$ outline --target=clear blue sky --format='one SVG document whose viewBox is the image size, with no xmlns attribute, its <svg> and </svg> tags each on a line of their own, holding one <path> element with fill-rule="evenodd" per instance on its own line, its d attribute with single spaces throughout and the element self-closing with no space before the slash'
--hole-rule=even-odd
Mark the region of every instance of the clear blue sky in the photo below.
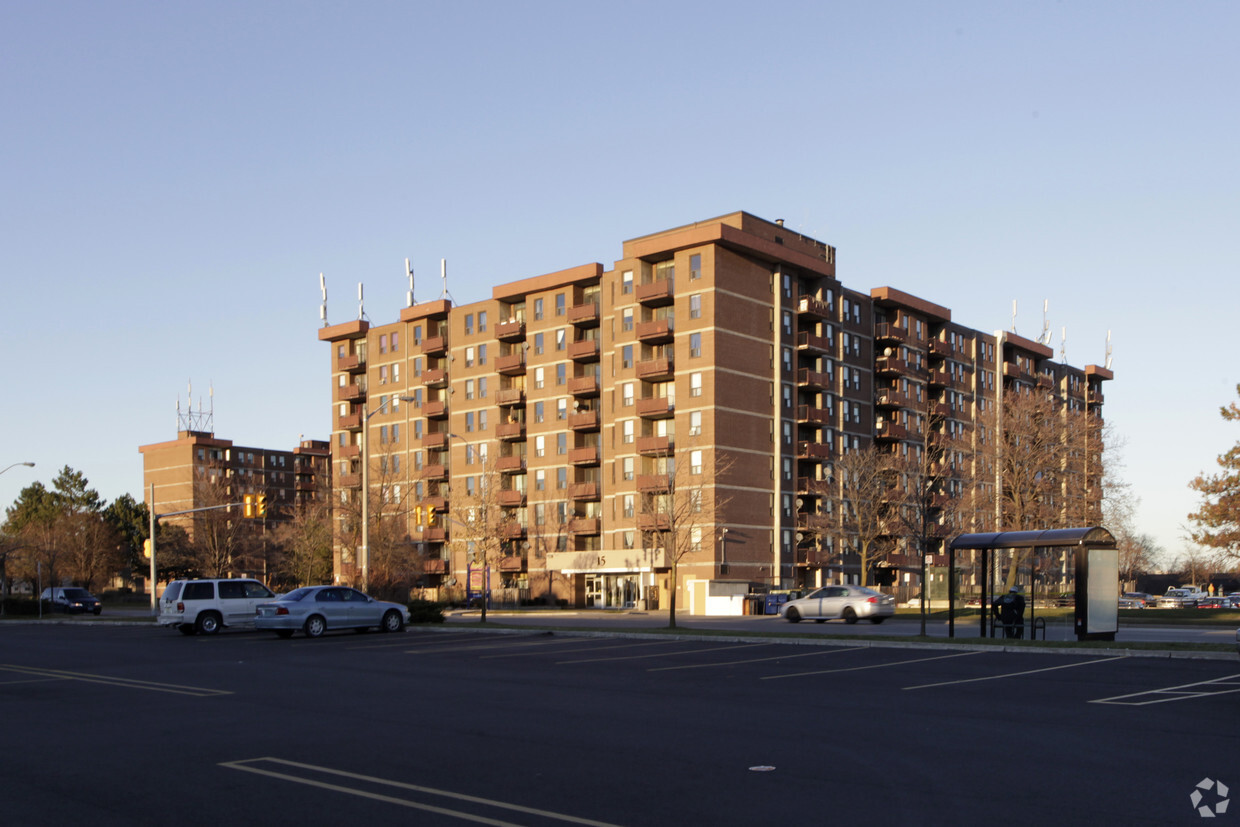
<svg viewBox="0 0 1240 827">
<path fill-rule="evenodd" d="M 768 7 L 730 2 L 19 2 L 0 0 L 0 275 L 0 327 L 7 370 L 0 416 L 0 463 L 35 460 L 0 477 L 0 506 L 67 464 L 83 472 L 106 499 L 143 492 L 139 445 L 173 438 L 191 379 L 196 406 L 214 385 L 215 433 L 242 445 L 291 448 L 299 438 L 330 435 L 328 347 L 317 341 L 320 271 L 327 275 L 329 322 L 356 318 L 358 281 L 365 282 L 367 317 L 385 324 L 405 305 L 404 258 L 416 265 L 419 301 L 439 297 L 438 260 L 449 259 L 449 290 L 458 304 L 485 298 L 493 285 L 598 260 L 610 267 L 624 239 L 743 208 L 837 246 L 839 278 L 852 289 L 889 285 L 951 308 L 955 320 L 982 330 L 1015 329 L 1036 338 L 1047 299 L 1055 352 L 1073 364 L 1102 363 L 1111 330 L 1116 380 L 1107 386 L 1105 413 L 1124 440 L 1125 476 L 1142 500 L 1140 527 L 1174 553 L 1194 498 L 1186 483 L 1240 438 L 1217 414 L 1240 382 L 1231 315 L 1240 304 L 1236 249 L 1240 235 L 1239 5 L 1233 2 L 784 2 Z"/>
</svg>

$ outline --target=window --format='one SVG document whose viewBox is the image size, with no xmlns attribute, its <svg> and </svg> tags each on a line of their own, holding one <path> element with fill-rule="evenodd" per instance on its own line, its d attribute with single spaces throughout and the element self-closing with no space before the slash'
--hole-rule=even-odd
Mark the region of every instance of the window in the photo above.
<svg viewBox="0 0 1240 827">
<path fill-rule="evenodd" d="M 565 313 L 565 293 L 558 293 L 555 297 L 555 316 L 563 316 Z"/>
<path fill-rule="evenodd" d="M 691 280 L 699 279 L 701 276 L 701 254 L 692 254 L 689 258 L 689 276 Z"/>
<path fill-rule="evenodd" d="M 628 444 L 634 442 L 634 420 L 625 420 L 622 425 L 622 443 Z"/>
<path fill-rule="evenodd" d="M 634 383 L 625 383 L 622 387 L 622 406 L 626 407 L 634 405 Z"/>
<path fill-rule="evenodd" d="M 700 294 L 694 294 L 690 296 L 690 318 L 701 318 L 702 312 L 702 298 Z"/>
<path fill-rule="evenodd" d="M 633 367 L 633 345 L 625 345 L 622 349 L 622 369 L 629 369 Z"/>
<path fill-rule="evenodd" d="M 487 397 L 487 377 L 483 377 L 478 380 L 478 387 L 479 391 L 478 396 L 483 399 Z"/>
<path fill-rule="evenodd" d="M 621 286 L 621 290 L 622 294 L 628 294 L 633 292 L 633 271 L 629 270 L 622 273 Z"/>
<path fill-rule="evenodd" d="M 621 532 L 622 548 L 627 549 L 633 549 L 635 540 L 635 532 L 630 530 L 630 531 Z"/>
<path fill-rule="evenodd" d="M 700 397 L 702 394 L 702 373 L 692 373 L 690 376 L 690 397 Z"/>
<path fill-rule="evenodd" d="M 472 313 L 470 314 L 466 314 L 464 318 L 465 335 L 473 335 L 473 321 L 474 317 Z"/>
<path fill-rule="evenodd" d="M 622 313 L 622 329 L 625 331 L 633 331 L 633 313 L 632 309 L 625 309 Z"/>
<path fill-rule="evenodd" d="M 785 371 L 790 372 L 792 369 L 792 351 L 789 347 L 782 350 L 783 356 L 783 367 Z"/>
<path fill-rule="evenodd" d="M 542 423 L 544 420 L 544 401 L 536 401 L 534 405 L 534 423 Z"/>
<path fill-rule="evenodd" d="M 474 365 L 475 353 L 474 347 L 471 346 L 466 348 L 465 355 L 465 367 L 471 367 Z"/>
<path fill-rule="evenodd" d="M 472 379 L 467 379 L 465 383 L 465 398 L 468 400 L 473 400 L 475 396 L 475 381 Z"/>
<path fill-rule="evenodd" d="M 690 358 L 697 358 L 702 355 L 701 344 L 701 333 L 692 333 L 690 336 Z"/>
<path fill-rule="evenodd" d="M 556 487 L 559 491 L 567 488 L 567 468 L 561 467 L 556 469 Z"/>
<path fill-rule="evenodd" d="M 690 452 L 690 470 L 692 475 L 701 475 L 703 471 L 703 452 L 700 450 L 695 450 Z"/>
<path fill-rule="evenodd" d="M 702 415 L 701 411 L 692 411 L 690 414 L 689 436 L 693 437 L 700 436 L 702 432 Z"/>
<path fill-rule="evenodd" d="M 388 338 L 386 334 L 381 334 L 379 338 L 379 352 L 383 354 L 387 352 L 387 344 Z"/>
<path fill-rule="evenodd" d="M 568 400 L 566 397 L 562 397 L 557 399 L 556 420 L 563 421 L 567 419 Z"/>
<path fill-rule="evenodd" d="M 535 491 L 545 491 L 545 471 L 540 469 L 535 472 Z M 542 504 L 537 504 L 537 509 L 542 509 Z"/>
<path fill-rule="evenodd" d="M 535 456 L 540 458 L 545 456 L 545 436 L 539 434 L 535 439 Z"/>
<path fill-rule="evenodd" d="M 478 314 L 478 329 L 479 333 L 485 332 L 487 329 L 487 311 L 480 311 Z"/>
<path fill-rule="evenodd" d="M 625 457 L 622 461 L 622 476 L 625 481 L 632 481 L 634 478 L 634 457 Z"/>
<path fill-rule="evenodd" d="M 383 364 L 379 369 L 380 384 L 386 384 L 388 381 L 388 366 Z"/>
<path fill-rule="evenodd" d="M 564 385 L 566 382 L 566 364 L 562 363 L 556 365 L 556 385 Z"/>
<path fill-rule="evenodd" d="M 540 332 L 535 334 L 534 339 L 534 349 L 535 355 L 542 355 L 544 352 L 544 334 Z"/>
<path fill-rule="evenodd" d="M 472 432 L 474 429 L 474 412 L 467 412 L 465 416 L 466 428 L 466 432 Z M 472 446 L 467 446 L 468 448 Z"/>
<path fill-rule="evenodd" d="M 555 349 L 558 351 L 563 351 L 566 346 L 566 328 L 560 328 L 555 331 Z"/>
<path fill-rule="evenodd" d="M 538 321 L 543 319 L 543 298 L 536 298 L 534 301 L 534 308 L 533 312 L 534 320 Z"/>
<path fill-rule="evenodd" d="M 622 499 L 622 515 L 626 518 L 634 518 L 634 496 L 631 494 L 625 494 Z"/>
<path fill-rule="evenodd" d="M 534 389 L 541 389 L 544 387 L 545 379 L 544 367 L 539 367 L 535 369 L 534 380 Z"/>
<path fill-rule="evenodd" d="M 479 346 L 479 359 L 478 364 L 483 365 L 487 364 L 487 347 L 486 343 Z"/>
<path fill-rule="evenodd" d="M 392 440 L 393 443 L 398 443 L 400 438 L 399 436 L 400 432 L 400 424 L 396 423 L 391 426 L 391 430 Z"/>
<path fill-rule="evenodd" d="M 394 332 L 390 334 L 391 351 L 394 353 L 399 351 L 399 332 Z"/>
<path fill-rule="evenodd" d="M 563 455 L 567 454 L 567 435 L 564 431 L 556 434 L 556 451 L 557 455 Z"/>
</svg>

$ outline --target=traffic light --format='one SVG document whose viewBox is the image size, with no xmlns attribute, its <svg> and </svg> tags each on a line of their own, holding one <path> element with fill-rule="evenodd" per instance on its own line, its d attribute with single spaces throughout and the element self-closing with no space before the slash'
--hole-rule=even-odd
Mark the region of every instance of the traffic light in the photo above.
<svg viewBox="0 0 1240 827">
<path fill-rule="evenodd" d="M 436 516 L 436 506 L 430 504 L 427 508 L 427 517 L 426 526 L 431 527 L 435 526 Z"/>
<path fill-rule="evenodd" d="M 255 515 L 255 499 L 254 495 L 246 494 L 243 499 L 244 507 L 244 518 L 253 518 Z"/>
<path fill-rule="evenodd" d="M 265 518 L 267 514 L 266 494 L 258 494 L 255 498 L 255 509 L 257 517 Z"/>
<path fill-rule="evenodd" d="M 421 506 L 416 506 L 414 509 L 415 525 L 422 526 L 423 514 L 423 510 Z"/>
<path fill-rule="evenodd" d="M 143 554 L 144 558 L 151 558 L 151 540 L 146 538 L 143 542 Z"/>
</svg>

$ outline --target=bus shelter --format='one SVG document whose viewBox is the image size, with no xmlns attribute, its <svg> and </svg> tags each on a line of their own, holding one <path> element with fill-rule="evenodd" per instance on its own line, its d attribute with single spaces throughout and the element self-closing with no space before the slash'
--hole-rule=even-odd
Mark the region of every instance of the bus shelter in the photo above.
<svg viewBox="0 0 1240 827">
<path fill-rule="evenodd" d="M 1060 549 L 1072 556 L 1074 564 L 1074 628 L 1078 640 L 1114 640 L 1118 625 L 1118 553 L 1115 539 L 1109 531 L 1100 526 L 1035 531 L 1012 531 L 958 535 L 948 547 L 949 637 L 955 637 L 955 611 L 957 584 L 957 551 L 976 550 L 981 554 L 980 568 L 982 574 L 980 636 L 985 637 L 998 574 L 993 565 L 996 551 L 1026 549 Z M 1035 612 L 1032 599 L 1029 604 L 1031 629 Z"/>
</svg>

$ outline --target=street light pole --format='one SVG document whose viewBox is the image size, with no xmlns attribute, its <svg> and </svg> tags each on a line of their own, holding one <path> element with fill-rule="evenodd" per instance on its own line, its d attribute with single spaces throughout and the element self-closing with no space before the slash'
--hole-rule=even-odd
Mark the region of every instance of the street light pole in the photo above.
<svg viewBox="0 0 1240 827">
<path fill-rule="evenodd" d="M 20 462 L 14 463 L 8 466 L 2 470 L 0 470 L 0 474 L 1 474 L 14 467 L 21 466 L 30 467 L 34 467 L 35 463 L 31 461 L 24 462 Z"/>
</svg>

